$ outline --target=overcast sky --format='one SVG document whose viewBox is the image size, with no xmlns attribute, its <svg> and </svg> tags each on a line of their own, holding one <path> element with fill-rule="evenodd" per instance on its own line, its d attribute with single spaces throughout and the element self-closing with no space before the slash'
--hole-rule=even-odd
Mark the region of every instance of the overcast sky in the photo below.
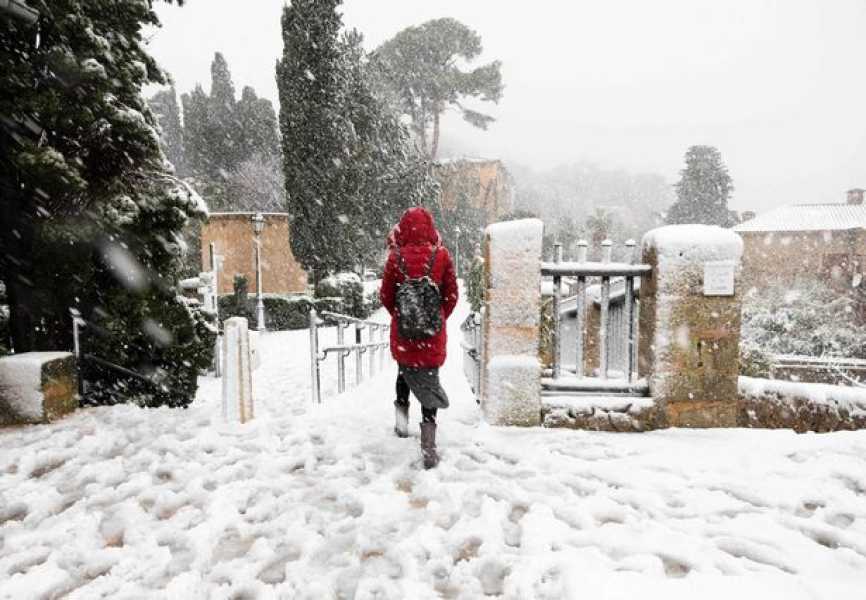
<svg viewBox="0 0 866 600">
<path fill-rule="evenodd" d="M 736 183 L 732 207 L 762 209 L 781 204 L 843 201 L 845 189 L 866 185 L 866 38 L 866 3 L 862 0 L 659 0 L 535 0 L 529 3 L 496 0 L 347 0 L 342 9 L 346 26 L 360 29 L 370 50 L 405 27 L 443 16 L 455 17 L 480 33 L 485 48 L 483 60 L 503 61 L 504 99 L 489 111 L 498 119 L 487 132 L 476 130 L 455 118 L 448 120 L 442 134 L 444 148 L 468 154 L 507 159 L 539 169 L 587 159 L 603 167 L 660 173 L 674 183 L 688 145 L 707 144 L 718 146 Z M 284 0 L 188 0 L 183 8 L 159 4 L 163 28 L 152 35 L 151 51 L 174 78 L 181 93 L 200 82 L 208 88 L 210 63 L 216 50 L 225 53 L 238 91 L 247 84 L 278 105 L 273 65 L 283 49 L 279 21 Z"/>
</svg>

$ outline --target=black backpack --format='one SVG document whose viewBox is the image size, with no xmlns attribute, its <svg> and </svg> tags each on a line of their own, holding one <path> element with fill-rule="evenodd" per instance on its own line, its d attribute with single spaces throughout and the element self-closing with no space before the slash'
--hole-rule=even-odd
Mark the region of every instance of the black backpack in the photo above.
<svg viewBox="0 0 866 600">
<path fill-rule="evenodd" d="M 396 293 L 396 303 L 398 332 L 400 337 L 407 340 L 422 340 L 432 337 L 442 329 L 441 294 L 438 286 L 430 277 L 439 248 L 435 246 L 432 250 L 425 276 L 415 278 L 409 278 L 399 247 L 395 247 L 398 268 L 404 279 L 398 286 Z"/>
</svg>

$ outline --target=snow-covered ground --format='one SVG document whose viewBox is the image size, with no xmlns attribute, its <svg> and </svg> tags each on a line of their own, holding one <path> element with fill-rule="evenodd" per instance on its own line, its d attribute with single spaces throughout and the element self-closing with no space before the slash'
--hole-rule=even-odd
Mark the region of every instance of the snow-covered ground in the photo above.
<svg viewBox="0 0 866 600">
<path fill-rule="evenodd" d="M 453 407 L 441 413 L 439 438 L 443 459 L 438 469 L 425 472 L 419 466 L 417 423 L 409 440 L 392 436 L 393 370 L 337 398 L 333 365 L 324 370 L 325 402 L 320 406 L 310 404 L 307 332 L 267 333 L 260 338 L 264 364 L 253 374 L 257 421 L 240 427 L 220 423 L 220 381 L 204 378 L 197 402 L 188 410 L 143 410 L 126 406 L 86 409 L 54 425 L 0 430 L 0 598 L 348 599 L 480 598 L 485 595 L 532 599 L 739 598 L 866 599 L 866 431 L 813 435 L 754 430 L 672 430 L 641 434 L 615 434 L 562 430 L 496 429 L 483 424 L 461 372 L 457 327 L 467 308 L 463 304 L 451 321 L 450 359 L 442 373 Z"/>
</svg>

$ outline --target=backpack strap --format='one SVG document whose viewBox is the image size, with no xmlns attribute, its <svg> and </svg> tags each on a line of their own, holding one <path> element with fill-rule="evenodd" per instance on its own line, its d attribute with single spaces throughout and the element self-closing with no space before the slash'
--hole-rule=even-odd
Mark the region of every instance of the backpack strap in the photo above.
<svg viewBox="0 0 866 600">
<path fill-rule="evenodd" d="M 399 272 L 403 275 L 404 280 L 409 279 L 409 277 L 405 267 L 405 265 L 400 249 L 399 245 L 395 245 L 394 247 L 397 259 L 397 265 Z"/>
<path fill-rule="evenodd" d="M 426 276 L 430 278 L 440 246 L 438 245 L 432 245 L 431 255 L 427 267 Z"/>
</svg>

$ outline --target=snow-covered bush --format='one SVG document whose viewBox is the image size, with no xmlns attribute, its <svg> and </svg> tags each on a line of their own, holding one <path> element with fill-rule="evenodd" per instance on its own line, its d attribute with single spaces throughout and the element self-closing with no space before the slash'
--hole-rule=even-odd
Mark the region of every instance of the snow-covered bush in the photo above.
<svg viewBox="0 0 866 600">
<path fill-rule="evenodd" d="M 483 300 L 483 285 L 484 263 L 483 258 L 477 253 L 471 263 L 465 282 L 467 299 L 473 312 L 480 312 Z"/>
<path fill-rule="evenodd" d="M 837 292 L 820 282 L 803 279 L 790 284 L 781 284 L 759 291 L 752 289 L 744 298 L 741 343 L 741 373 L 754 376 L 766 375 L 773 355 L 784 354 L 820 357 L 843 357 L 866 358 L 866 330 L 857 324 L 855 300 L 850 296 Z"/>
<path fill-rule="evenodd" d="M 356 273 L 344 272 L 321 279 L 315 290 L 317 298 L 342 298 L 342 309 L 349 315 L 359 318 L 366 318 L 369 313 L 367 312 L 363 285 L 360 278 Z"/>
</svg>

